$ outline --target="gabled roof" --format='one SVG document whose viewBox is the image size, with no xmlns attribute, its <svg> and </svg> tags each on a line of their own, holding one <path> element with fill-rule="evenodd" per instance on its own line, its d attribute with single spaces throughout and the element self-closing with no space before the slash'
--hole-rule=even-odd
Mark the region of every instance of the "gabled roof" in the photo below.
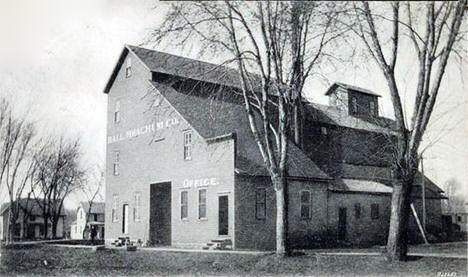
<svg viewBox="0 0 468 277">
<path fill-rule="evenodd" d="M 91 206 L 91 213 L 94 214 L 104 214 L 105 212 L 105 203 L 103 202 L 93 202 Z M 88 213 L 89 208 L 89 204 L 90 203 L 82 201 L 84 202 L 80 202 L 80 206 L 83 207 L 84 212 L 87 213 Z"/>
<path fill-rule="evenodd" d="M 237 142 L 236 173 L 241 174 L 260 176 L 269 176 L 253 136 L 250 131 L 246 114 L 243 105 L 234 101 L 225 100 L 208 96 L 196 95 L 188 91 L 184 91 L 183 88 L 160 82 L 151 82 L 152 85 L 203 138 L 207 139 L 235 133 Z M 320 179 L 330 179 L 330 177 L 325 173 L 297 147 L 291 142 L 288 149 L 289 158 L 288 165 L 288 175 L 292 177 Z"/>
<path fill-rule="evenodd" d="M 111 76 L 108 81 L 104 90 L 104 93 L 108 93 L 126 56 L 129 51 L 136 55 L 149 70 L 149 71 L 181 77 L 189 79 L 238 88 L 241 88 L 241 85 L 238 71 L 229 67 L 196 60 L 153 50 L 130 45 L 126 45 L 123 50 L 115 67 Z M 252 82 L 252 84 L 259 86 L 254 89 L 260 89 L 261 82 Z M 252 78 L 258 79 L 258 76 L 251 74 Z"/>
<path fill-rule="evenodd" d="M 31 215 L 40 216 L 42 216 L 42 210 L 41 205 L 38 204 L 37 201 L 42 201 L 42 199 L 37 199 L 39 200 L 33 199 L 29 199 L 23 198 L 19 200 L 20 209 L 21 208 L 22 209 Z M 9 201 L 8 203 L 3 203 L 0 209 L 0 215 L 1 215 L 7 211 L 10 206 L 10 205 Z M 63 206 L 62 208 L 61 215 L 59 216 L 65 216 L 65 212 Z"/>
<path fill-rule="evenodd" d="M 336 88 L 340 87 L 346 90 L 350 90 L 378 97 L 382 97 L 379 94 L 367 89 L 351 85 L 339 82 L 335 82 L 325 93 L 325 95 L 329 95 L 330 94 L 334 91 L 336 90 Z"/>
</svg>

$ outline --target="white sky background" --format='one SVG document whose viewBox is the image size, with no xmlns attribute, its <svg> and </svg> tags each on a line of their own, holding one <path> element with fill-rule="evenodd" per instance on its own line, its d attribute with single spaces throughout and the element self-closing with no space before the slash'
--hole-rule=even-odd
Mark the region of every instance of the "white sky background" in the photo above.
<svg viewBox="0 0 468 277">
<path fill-rule="evenodd" d="M 102 1 L 96 0 L 0 0 L 0 95 L 9 98 L 18 110 L 26 113 L 36 121 L 42 132 L 51 132 L 81 137 L 85 158 L 88 163 L 103 163 L 105 159 L 106 133 L 106 96 L 102 91 L 125 43 L 137 45 L 142 42 L 149 31 L 161 21 L 168 4 L 155 1 L 137 0 Z M 441 88 L 437 110 L 433 118 L 441 118 L 430 126 L 429 134 L 431 139 L 439 136 L 440 132 L 446 133 L 441 140 L 426 151 L 425 172 L 434 181 L 442 187 L 447 180 L 454 177 L 459 181 L 465 193 L 467 185 L 467 142 L 466 81 L 461 76 L 467 76 L 466 64 L 462 69 L 452 65 L 447 72 Z M 392 112 L 387 86 L 380 71 L 373 65 L 360 69 L 347 68 L 330 76 L 330 82 L 339 81 L 374 90 L 382 95 L 380 105 L 384 115 L 391 116 Z M 409 83 L 404 87 L 400 87 L 400 91 L 411 93 L 412 84 L 416 76 L 416 63 L 411 63 L 403 55 L 399 61 L 400 65 L 405 65 L 406 70 L 398 73 L 400 77 L 404 76 Z M 316 102 L 327 103 L 327 97 L 323 96 L 328 84 L 317 81 L 306 89 L 306 94 Z M 80 200 L 75 196 L 67 206 L 73 206 Z M 172 51 L 173 54 L 182 54 Z"/>
</svg>

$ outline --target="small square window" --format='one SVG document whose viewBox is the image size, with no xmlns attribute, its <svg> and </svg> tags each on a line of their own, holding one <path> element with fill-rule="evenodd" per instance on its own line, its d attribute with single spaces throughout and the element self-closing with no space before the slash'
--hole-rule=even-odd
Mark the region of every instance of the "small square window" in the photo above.
<svg viewBox="0 0 468 277">
<path fill-rule="evenodd" d="M 327 134 L 328 136 L 328 129 L 326 127 L 322 126 L 321 129 L 321 134 L 326 136 Z"/>
</svg>

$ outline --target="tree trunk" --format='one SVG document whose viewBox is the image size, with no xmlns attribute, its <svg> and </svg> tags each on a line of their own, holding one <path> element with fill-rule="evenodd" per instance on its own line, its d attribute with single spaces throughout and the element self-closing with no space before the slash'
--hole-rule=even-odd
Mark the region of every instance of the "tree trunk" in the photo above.
<svg viewBox="0 0 468 277">
<path fill-rule="evenodd" d="M 9 208 L 8 216 L 8 220 L 7 224 L 8 224 L 7 244 L 13 242 L 14 223 L 12 222 L 13 218 L 12 211 L 11 213 L 11 208 Z"/>
<path fill-rule="evenodd" d="M 295 143 L 299 148 L 303 149 L 303 122 L 302 101 L 299 99 L 294 107 L 293 112 L 293 118 L 294 126 L 293 124 L 294 132 L 294 139 Z"/>
<path fill-rule="evenodd" d="M 386 250 L 387 258 L 391 261 L 405 261 L 407 257 L 408 241 L 408 228 L 411 194 L 412 182 L 408 181 L 408 179 L 397 179 L 394 183 L 392 197 L 390 222 L 389 233 Z"/>
<path fill-rule="evenodd" d="M 48 235 L 48 217 L 44 217 L 43 233 L 43 238 L 46 239 L 47 239 Z"/>
<path fill-rule="evenodd" d="M 54 240 L 57 236 L 57 220 L 54 218 L 53 217 L 52 224 L 52 237 Z"/>
<path fill-rule="evenodd" d="M 288 234 L 288 216 L 287 185 L 286 178 L 282 177 L 273 178 L 274 186 L 276 194 L 276 210 L 277 208 L 276 217 L 276 255 L 279 257 L 289 256 L 290 252 L 290 248 Z"/>
</svg>

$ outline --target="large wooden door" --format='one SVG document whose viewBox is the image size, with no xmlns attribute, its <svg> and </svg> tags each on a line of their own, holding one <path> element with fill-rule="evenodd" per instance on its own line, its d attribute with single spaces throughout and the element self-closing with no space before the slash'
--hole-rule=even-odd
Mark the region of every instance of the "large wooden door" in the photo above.
<svg viewBox="0 0 468 277">
<path fill-rule="evenodd" d="M 153 245 L 171 245 L 171 182 L 167 183 L 160 183 L 151 185 L 150 196 L 151 194 L 150 203 L 150 240 Z"/>
<path fill-rule="evenodd" d="M 221 235 L 228 235 L 228 231 L 229 225 L 228 227 L 229 216 L 228 212 L 229 208 L 228 201 L 228 197 L 227 195 L 225 196 L 219 196 L 219 201 L 218 226 L 218 234 Z"/>
<path fill-rule="evenodd" d="M 346 236 L 347 222 L 346 223 L 347 215 L 347 209 L 345 208 L 339 208 L 339 213 L 338 232 L 338 239 L 342 240 L 346 240 Z"/>
</svg>

